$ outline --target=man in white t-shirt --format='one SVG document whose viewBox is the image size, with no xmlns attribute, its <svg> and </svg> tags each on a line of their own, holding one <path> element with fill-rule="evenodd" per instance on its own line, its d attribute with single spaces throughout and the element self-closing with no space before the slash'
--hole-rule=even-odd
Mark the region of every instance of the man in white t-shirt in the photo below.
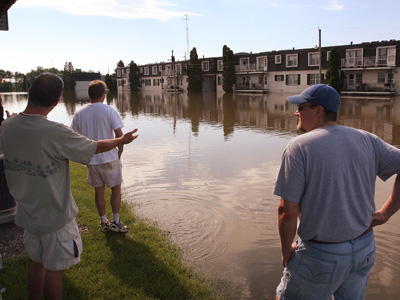
<svg viewBox="0 0 400 300">
<path fill-rule="evenodd" d="M 62 92 L 63 84 L 62 80 L 54 74 L 48 73 L 43 73 L 36 78 L 29 90 L 28 104 L 24 111 L 16 116 L 6 119 L 0 127 L 0 152 L 4 152 L 4 162 L 7 181 L 11 194 L 17 203 L 15 223 L 25 229 L 24 238 L 25 247 L 32 261 L 28 277 L 28 289 L 29 299 L 39 299 L 43 291 L 44 298 L 53 300 L 62 299 L 63 289 L 63 271 L 80 261 L 82 249 L 82 243 L 75 217 L 79 211 L 71 193 L 70 183 L 69 160 L 84 164 L 89 163 L 95 153 L 101 153 L 130 142 L 138 137 L 134 134 L 137 130 L 130 131 L 118 138 L 95 141 L 76 133 L 65 125 L 48 120 L 47 116 L 58 103 Z"/>
<path fill-rule="evenodd" d="M 122 166 L 120 160 L 123 149 L 123 144 L 118 147 L 106 152 L 94 155 L 88 166 L 88 174 L 87 183 L 95 188 L 95 203 L 100 216 L 100 221 L 99 230 L 103 232 L 111 231 L 118 232 L 127 232 L 128 228 L 121 221 L 119 216 L 121 203 Z M 109 139 L 115 137 L 123 136 L 122 130 L 123 124 L 119 115 L 113 107 L 103 103 L 106 97 L 106 86 L 104 82 L 100 80 L 94 80 L 89 84 L 88 93 L 91 102 L 75 113 L 71 126 L 73 130 L 82 134 L 90 139 L 96 140 Z M 105 189 L 105 185 L 111 188 L 111 199 L 110 199 L 113 215 L 111 224 L 106 216 Z"/>
</svg>

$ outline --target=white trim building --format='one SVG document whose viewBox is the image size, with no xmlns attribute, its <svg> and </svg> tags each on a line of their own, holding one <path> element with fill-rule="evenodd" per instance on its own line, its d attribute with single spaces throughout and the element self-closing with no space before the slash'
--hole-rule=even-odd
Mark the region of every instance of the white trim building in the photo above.
<svg viewBox="0 0 400 300">
<path fill-rule="evenodd" d="M 396 79 L 400 66 L 400 40 L 391 40 L 390 41 L 372 42 L 328 47 L 322 47 L 321 51 L 317 48 L 282 50 L 257 53 L 235 53 L 235 71 L 236 77 L 234 89 L 236 93 L 259 93 L 272 92 L 299 93 L 309 86 L 320 82 L 319 77 L 321 67 L 321 78 L 323 83 L 327 69 L 330 51 L 334 47 L 339 51 L 341 60 L 341 70 L 344 77 L 344 83 L 342 93 L 350 93 L 400 94 L 400 79 Z M 139 66 L 139 73 L 142 91 L 187 91 L 188 82 L 185 70 L 189 60 L 180 62 L 156 63 Z M 203 87 L 203 92 L 223 92 L 222 85 L 222 79 L 223 61 L 221 57 L 199 59 L 204 78 Z M 129 67 L 116 68 L 118 90 L 124 90 L 129 89 Z M 320 67 L 320 53 L 322 58 Z"/>
</svg>

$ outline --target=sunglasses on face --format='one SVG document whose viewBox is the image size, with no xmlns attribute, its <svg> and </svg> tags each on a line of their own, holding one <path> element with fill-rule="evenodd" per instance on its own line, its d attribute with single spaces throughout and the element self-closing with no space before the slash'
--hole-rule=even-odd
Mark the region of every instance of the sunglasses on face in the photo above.
<svg viewBox="0 0 400 300">
<path fill-rule="evenodd" d="M 301 105 L 297 105 L 297 111 L 300 111 L 298 112 L 302 111 L 305 107 L 308 107 L 313 108 L 317 106 L 313 104 L 307 104 L 309 105 L 305 104 L 299 104 Z"/>
</svg>

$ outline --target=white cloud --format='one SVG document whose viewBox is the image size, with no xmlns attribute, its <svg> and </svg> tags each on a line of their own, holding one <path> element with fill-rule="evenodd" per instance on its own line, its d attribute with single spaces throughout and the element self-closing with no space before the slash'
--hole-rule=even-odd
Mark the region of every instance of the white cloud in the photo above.
<svg viewBox="0 0 400 300">
<path fill-rule="evenodd" d="M 322 8 L 327 10 L 340 11 L 345 9 L 345 8 L 341 1 L 336 0 L 332 0 L 328 5 L 323 5 Z"/>
<path fill-rule="evenodd" d="M 58 0 L 36 0 L 34 1 L 17 1 L 18 7 L 26 8 L 39 7 L 48 7 L 69 14 L 83 16 L 103 16 L 122 19 L 156 19 L 165 22 L 177 17 L 181 17 L 185 14 L 191 15 L 195 15 L 194 13 L 172 10 L 171 7 L 176 7 L 176 5 L 170 2 L 161 0 L 157 1 L 158 0 L 70 0 L 66 1 Z"/>
</svg>

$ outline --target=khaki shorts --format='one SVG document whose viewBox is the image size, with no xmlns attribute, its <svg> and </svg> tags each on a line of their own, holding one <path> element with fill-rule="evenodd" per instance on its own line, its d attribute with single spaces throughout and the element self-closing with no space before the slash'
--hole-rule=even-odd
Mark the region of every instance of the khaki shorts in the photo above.
<svg viewBox="0 0 400 300">
<path fill-rule="evenodd" d="M 68 269 L 71 266 L 80 262 L 80 256 L 82 252 L 82 242 L 77 224 L 75 218 L 58 231 L 39 236 L 32 233 L 27 230 L 24 231 L 23 240 L 27 251 L 33 262 L 42 263 L 45 269 L 51 271 L 59 271 Z"/>
<path fill-rule="evenodd" d="M 94 187 L 101 187 L 107 184 L 107 186 L 111 188 L 118 185 L 122 183 L 122 166 L 121 161 L 118 159 L 109 163 L 94 165 L 88 165 L 88 172 L 87 183 Z"/>
</svg>

